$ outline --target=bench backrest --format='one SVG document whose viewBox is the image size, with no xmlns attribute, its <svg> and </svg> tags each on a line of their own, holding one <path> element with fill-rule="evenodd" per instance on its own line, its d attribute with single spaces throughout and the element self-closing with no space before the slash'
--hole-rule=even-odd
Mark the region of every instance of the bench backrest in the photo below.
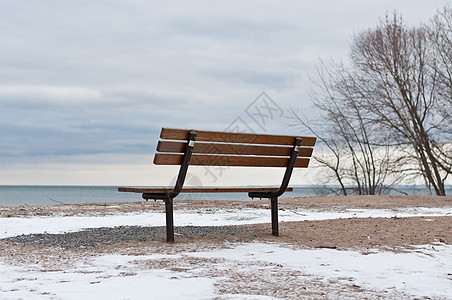
<svg viewBox="0 0 452 300">
<path fill-rule="evenodd" d="M 295 162 L 294 167 L 303 168 L 308 167 L 309 161 L 316 141 L 316 137 L 308 137 L 296 136 L 241 133 L 178 129 L 162 128 L 160 138 L 162 139 L 157 146 L 157 152 L 154 158 L 154 164 L 161 165 L 181 165 L 191 132 L 196 132 L 196 141 L 193 147 L 189 165 L 220 166 L 265 167 L 286 167 L 294 146 L 296 137 L 301 138 L 301 144 L 298 151 L 298 155 Z"/>
</svg>

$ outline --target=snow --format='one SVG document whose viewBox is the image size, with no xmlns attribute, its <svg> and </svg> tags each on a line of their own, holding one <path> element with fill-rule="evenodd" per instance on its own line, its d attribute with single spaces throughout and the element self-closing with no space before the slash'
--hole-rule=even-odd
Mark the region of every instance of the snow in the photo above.
<svg viewBox="0 0 452 300">
<path fill-rule="evenodd" d="M 146 270 L 136 273 L 125 273 L 124 271 L 134 267 L 131 261 L 144 259 L 149 257 L 132 257 L 116 255 L 105 255 L 72 269 L 68 269 L 64 271 L 42 272 L 38 266 L 23 267 L 13 267 L 0 263 L 0 274 L 2 279 L 0 289 L 0 299 L 52 299 L 56 298 L 65 299 L 94 299 L 100 297 L 104 299 L 209 299 L 214 296 L 213 280 L 208 278 L 184 278 L 184 280 L 176 280 L 179 274 L 168 270 Z"/>
<path fill-rule="evenodd" d="M 0 218 L 0 238 L 4 238 L 22 234 L 43 233 L 59 233 L 77 231 L 86 228 L 110 227 L 127 225 L 148 226 L 165 226 L 165 214 L 161 212 L 144 212 L 142 213 L 130 213 L 100 216 L 55 216 L 47 217 L 43 216 Z M 452 215 L 452 207 L 432 208 L 421 207 L 392 210 L 382 209 L 349 209 L 337 212 L 333 211 L 321 211 L 296 209 L 279 211 L 279 221 L 289 221 L 320 220 L 347 218 L 359 218 L 380 217 L 384 218 L 399 217 L 430 216 L 445 216 Z M 202 209 L 200 210 L 179 210 L 174 212 L 174 220 L 175 226 L 183 226 L 187 225 L 198 226 L 218 226 L 268 223 L 270 219 L 270 210 L 262 209 Z"/>
<path fill-rule="evenodd" d="M 48 269 L 39 259 L 33 264 L 7 260 L 0 256 L 0 299 L 92 299 L 100 298 L 111 299 L 254 299 L 297 298 L 307 291 L 317 293 L 317 298 L 323 298 L 319 291 L 326 286 L 332 286 L 346 294 L 327 294 L 333 298 L 406 298 L 425 297 L 441 299 L 452 299 L 452 246 L 443 244 L 417 246 L 399 253 L 377 249 L 366 250 L 366 254 L 356 250 L 316 249 L 305 249 L 278 243 L 234 243 L 226 247 L 194 252 L 188 250 L 173 254 L 145 254 L 141 255 L 113 254 L 96 254 L 85 256 L 76 263 Z M 127 225 L 164 226 L 164 213 L 147 212 L 99 216 L 72 216 L 0 218 L 0 238 L 32 233 L 76 231 L 85 228 Z M 280 221 L 320 220 L 342 218 L 433 216 L 451 216 L 452 208 L 413 208 L 411 209 L 385 210 L 351 209 L 339 212 L 304 210 L 280 210 Z M 228 210 L 218 209 L 197 211 L 179 210 L 175 212 L 175 225 L 225 225 L 269 222 L 269 210 L 261 209 Z M 151 265 L 163 259 L 184 267 L 178 268 Z M 277 284 L 278 294 L 274 297 L 268 283 Z M 313 298 L 313 294 L 306 294 L 305 299 Z M 359 287 L 359 292 L 353 291 L 353 287 Z M 249 281 L 239 282 L 244 278 Z"/>
<path fill-rule="evenodd" d="M 281 272 L 299 272 L 312 277 L 321 278 L 323 282 L 337 282 L 340 286 L 354 284 L 374 292 L 363 296 L 370 297 L 383 294 L 389 298 L 402 295 L 406 298 L 417 297 L 428 297 L 447 298 L 452 296 L 451 268 L 452 264 L 452 246 L 444 245 L 426 245 L 417 247 L 415 251 L 400 253 L 387 252 L 379 250 L 366 255 L 356 251 L 341 251 L 330 249 L 292 249 L 286 245 L 262 243 L 233 244 L 229 249 L 220 249 L 202 252 L 188 252 L 178 255 L 148 255 L 136 256 L 111 254 L 94 257 L 70 268 L 44 272 L 39 264 L 31 265 L 12 266 L 4 262 L 0 262 L 0 299 L 16 299 L 20 298 L 33 299 L 94 299 L 100 297 L 107 299 L 211 299 L 221 296 L 216 293 L 215 284 L 221 282 L 225 278 L 208 275 L 212 268 L 230 270 L 230 273 L 256 269 L 265 270 L 260 274 L 262 289 L 275 275 L 272 267 L 265 271 L 266 263 L 278 264 Z M 186 271 L 145 268 L 141 262 L 163 259 L 176 260 L 195 258 L 218 259 L 214 265 L 202 264 Z M 246 299 L 246 294 L 222 295 L 228 299 Z M 272 299 L 263 295 L 254 295 L 249 299 Z"/>
<path fill-rule="evenodd" d="M 414 296 L 452 297 L 452 277 L 450 273 L 452 269 L 452 246 L 444 245 L 425 245 L 417 247 L 417 251 L 406 253 L 400 253 L 376 251 L 366 255 L 356 251 L 341 251 L 330 249 L 310 249 L 296 250 L 273 244 L 244 244 L 233 248 L 192 254 L 198 257 L 223 258 L 234 261 L 243 261 L 256 260 L 280 264 L 289 268 L 300 269 L 305 273 L 314 276 L 320 276 L 326 280 L 345 278 L 344 283 L 349 283 L 350 277 L 355 284 L 379 291 L 392 290 L 402 291 Z"/>
</svg>

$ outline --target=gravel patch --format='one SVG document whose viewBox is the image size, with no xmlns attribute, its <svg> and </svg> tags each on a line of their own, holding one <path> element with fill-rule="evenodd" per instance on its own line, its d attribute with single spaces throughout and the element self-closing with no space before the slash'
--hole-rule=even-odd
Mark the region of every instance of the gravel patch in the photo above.
<svg viewBox="0 0 452 300">
<path fill-rule="evenodd" d="M 65 249 L 93 249 L 121 242 L 132 241 L 146 241 L 153 238 L 166 236 L 166 227 L 162 226 L 156 227 L 132 226 L 119 226 L 117 227 L 108 227 L 87 229 L 82 231 L 57 234 L 35 234 L 23 235 L 2 239 L 4 241 L 16 244 L 35 246 L 50 246 Z M 185 238 L 194 237 L 201 237 L 211 235 L 231 235 L 259 230 L 255 228 L 243 226 L 181 226 L 175 228 L 175 236 Z"/>
</svg>

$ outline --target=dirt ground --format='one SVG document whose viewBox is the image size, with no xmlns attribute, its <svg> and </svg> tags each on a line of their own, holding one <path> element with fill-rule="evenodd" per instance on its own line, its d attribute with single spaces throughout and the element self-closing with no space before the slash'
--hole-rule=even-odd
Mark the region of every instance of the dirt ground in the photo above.
<svg viewBox="0 0 452 300">
<path fill-rule="evenodd" d="M 426 244 L 438 242 L 452 244 L 452 215 L 443 217 L 377 218 L 361 218 L 289 222 L 280 222 L 280 237 L 275 237 L 271 235 L 270 223 L 251 225 L 256 230 L 230 235 L 220 235 L 199 237 L 195 236 L 187 238 L 176 237 L 178 248 L 202 248 L 234 242 L 267 241 L 285 243 L 303 247 L 332 248 L 342 249 L 353 248 L 365 249 L 370 248 L 384 248 L 398 251 L 402 248 L 414 245 Z M 350 196 L 346 197 L 312 197 L 279 199 L 279 209 L 306 209 L 324 211 L 342 211 L 346 209 L 393 209 L 415 207 L 452 207 L 452 197 L 406 196 Z M 29 216 L 76 215 L 107 215 L 119 213 L 127 213 L 151 210 L 164 212 L 164 206 L 161 201 L 142 202 L 128 203 L 88 204 L 43 206 L 0 207 L 0 216 L 5 217 Z M 269 200 L 249 201 L 207 201 L 185 200 L 175 202 L 175 211 L 181 209 L 190 210 L 222 208 L 227 209 L 258 208 L 269 209 Z M 119 251 L 127 249 L 133 252 L 148 247 L 167 248 L 172 246 L 165 243 L 165 237 L 161 236 L 147 241 L 129 242 L 106 247 L 96 251 Z"/>
<path fill-rule="evenodd" d="M 39 267 L 42 272 L 63 272 L 68 269 L 75 268 L 85 261 L 89 264 L 90 258 L 111 253 L 131 255 L 164 254 L 182 254 L 172 259 L 149 260 L 143 268 L 150 269 L 163 269 L 188 272 L 194 268 L 203 272 L 195 275 L 220 279 L 214 284 L 218 294 L 265 295 L 275 297 L 293 299 L 385 299 L 393 298 L 411 299 L 411 296 L 396 291 L 388 294 L 363 288 L 353 283 L 345 284 L 341 281 L 330 281 L 326 282 L 319 277 L 311 276 L 276 265 L 262 265 L 262 263 L 251 263 L 222 271 L 215 268 L 216 260 L 184 256 L 184 252 L 206 251 L 212 249 L 228 248 L 243 242 L 262 242 L 279 243 L 288 247 L 301 248 L 328 248 L 341 250 L 352 249 L 368 254 L 377 249 L 396 252 L 417 251 L 412 246 L 439 243 L 452 244 L 452 215 L 443 217 L 377 218 L 359 218 L 287 222 L 279 222 L 280 237 L 271 236 L 271 222 L 265 224 L 243 225 L 252 230 L 231 235 L 222 234 L 218 235 L 182 237 L 176 236 L 176 243 L 167 243 L 164 236 L 159 236 L 145 240 L 121 242 L 93 249 L 71 249 L 65 250 L 48 246 L 41 247 L 11 243 L 0 239 L 0 256 L 3 261 L 12 265 L 31 265 L 39 263 Z M 347 209 L 393 209 L 421 207 L 452 207 L 452 197 L 402 196 L 351 196 L 347 197 L 314 197 L 281 199 L 278 206 L 280 210 L 301 209 L 324 211 L 343 211 Z M 85 215 L 96 216 L 147 211 L 165 211 L 162 202 L 145 201 L 132 203 L 89 204 L 69 205 L 8 207 L 0 207 L 0 217 L 61 216 Z M 202 210 L 213 212 L 216 208 L 229 209 L 262 208 L 270 210 L 269 200 L 253 201 L 191 201 L 175 201 L 175 210 Z M 133 270 L 128 272 L 125 276 L 134 276 Z M 271 272 L 271 283 L 269 280 L 266 272 Z"/>
</svg>

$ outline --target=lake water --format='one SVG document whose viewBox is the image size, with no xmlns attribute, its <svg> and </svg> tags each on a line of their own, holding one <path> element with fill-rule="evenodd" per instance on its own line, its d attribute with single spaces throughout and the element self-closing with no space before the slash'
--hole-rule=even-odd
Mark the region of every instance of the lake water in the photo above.
<svg viewBox="0 0 452 300">
<path fill-rule="evenodd" d="M 116 186 L 0 186 L 0 206 L 43 205 L 73 204 L 84 203 L 130 202 L 143 201 L 140 194 L 118 192 Z M 213 193 L 211 194 L 180 194 L 176 199 L 208 199 L 217 200 L 249 200 L 246 193 Z M 314 186 L 307 186 L 305 187 L 294 187 L 294 191 L 285 193 L 282 197 L 304 197 L 317 195 L 318 188 Z M 419 186 L 402 186 L 397 189 L 411 195 L 426 195 L 425 187 Z M 452 194 L 452 186 L 448 186 L 447 192 L 448 196 Z M 390 194 L 400 194 L 395 191 Z"/>
</svg>

